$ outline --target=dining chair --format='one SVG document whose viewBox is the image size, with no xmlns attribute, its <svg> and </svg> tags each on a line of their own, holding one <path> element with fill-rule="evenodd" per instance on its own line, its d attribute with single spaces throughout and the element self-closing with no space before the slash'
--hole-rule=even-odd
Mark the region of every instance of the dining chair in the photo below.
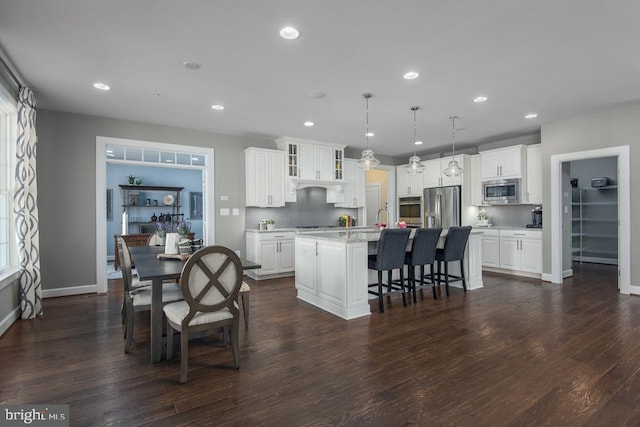
<svg viewBox="0 0 640 427">
<path fill-rule="evenodd" d="M 378 276 L 378 282 L 375 284 L 368 284 L 369 288 L 377 288 L 377 290 L 368 290 L 369 293 L 378 297 L 380 312 L 384 312 L 384 296 L 390 294 L 395 291 L 402 291 L 403 304 L 406 308 L 406 299 L 404 285 L 404 262 L 407 245 L 411 231 L 410 229 L 383 229 L 380 235 L 376 254 L 369 255 L 368 260 L 368 269 L 377 270 Z M 392 271 L 399 268 L 400 274 L 400 285 L 395 284 L 392 280 Z M 383 272 L 386 271 L 388 276 L 387 279 L 386 292 L 383 292 Z"/>
<path fill-rule="evenodd" d="M 122 269 L 124 289 L 123 288 L 124 296 L 123 308 L 125 323 L 125 331 L 124 335 L 125 339 L 125 353 L 130 353 L 133 341 L 134 319 L 134 313 L 141 311 L 150 311 L 152 294 L 151 282 L 144 281 L 140 282 L 140 286 L 134 288 L 132 285 L 133 281 L 132 272 L 132 263 L 129 249 L 124 240 L 119 239 L 120 245 L 119 252 Z M 162 300 L 163 304 L 178 301 L 183 299 L 181 290 L 176 284 L 168 283 L 164 283 L 162 291 Z"/>
<path fill-rule="evenodd" d="M 470 226 L 463 226 L 461 227 L 450 227 L 447 233 L 444 247 L 436 249 L 436 261 L 438 262 L 437 273 L 437 282 L 439 286 L 444 279 L 447 298 L 449 295 L 449 282 L 462 281 L 463 289 L 466 293 L 466 281 L 464 271 L 464 254 L 467 243 L 472 227 Z M 459 261 L 460 265 L 460 276 L 454 275 L 449 273 L 449 263 L 455 261 Z M 441 270 L 444 263 L 444 274 Z"/>
<path fill-rule="evenodd" d="M 181 333 L 181 359 L 180 382 L 185 383 L 188 377 L 189 337 L 192 332 L 202 330 L 223 328 L 224 342 L 229 336 L 232 348 L 233 364 L 236 369 L 240 367 L 238 334 L 240 317 L 237 301 L 238 295 L 243 282 L 243 272 L 241 262 L 235 252 L 228 248 L 220 246 L 208 246 L 194 253 L 186 262 L 180 278 L 180 284 L 185 300 L 165 305 L 163 309 L 167 319 L 167 358 L 171 360 L 173 353 L 173 335 L 175 330 Z"/>
<path fill-rule="evenodd" d="M 443 228 L 417 228 L 411 242 L 411 250 L 406 253 L 404 264 L 408 267 L 408 283 L 413 296 L 413 303 L 417 302 L 417 289 L 416 268 L 420 266 L 419 280 L 421 288 L 427 285 L 432 287 L 434 299 L 437 298 L 435 289 L 434 266 L 437 245 Z M 425 266 L 429 264 L 430 272 L 430 282 L 425 285 Z"/>
</svg>

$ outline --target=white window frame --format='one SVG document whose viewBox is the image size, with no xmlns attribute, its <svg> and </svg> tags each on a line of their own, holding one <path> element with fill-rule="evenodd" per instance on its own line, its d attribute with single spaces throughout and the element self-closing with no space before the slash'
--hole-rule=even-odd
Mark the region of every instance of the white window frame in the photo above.
<svg viewBox="0 0 640 427">
<path fill-rule="evenodd" d="M 7 253 L 6 266 L 1 267 L 4 260 L 0 260 L 0 289 L 15 281 L 19 272 L 17 245 L 15 227 L 14 200 L 13 202 L 15 176 L 17 129 L 17 102 L 0 84 L 0 196 L 6 197 L 5 209 L 0 214 L 0 218 L 7 218 L 7 230 L 0 230 L 0 244 L 7 244 Z M 6 236 L 6 242 L 2 242 L 3 236 Z M 0 210 L 4 204 L 0 202 Z"/>
</svg>

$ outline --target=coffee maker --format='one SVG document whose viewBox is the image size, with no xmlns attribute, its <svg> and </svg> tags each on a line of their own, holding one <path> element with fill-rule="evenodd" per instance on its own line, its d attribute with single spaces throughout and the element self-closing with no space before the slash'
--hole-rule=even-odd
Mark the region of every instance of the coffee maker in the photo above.
<svg viewBox="0 0 640 427">
<path fill-rule="evenodd" d="M 535 208 L 531 211 L 532 215 L 532 223 L 525 226 L 528 228 L 542 228 L 542 207 L 540 206 Z"/>
</svg>

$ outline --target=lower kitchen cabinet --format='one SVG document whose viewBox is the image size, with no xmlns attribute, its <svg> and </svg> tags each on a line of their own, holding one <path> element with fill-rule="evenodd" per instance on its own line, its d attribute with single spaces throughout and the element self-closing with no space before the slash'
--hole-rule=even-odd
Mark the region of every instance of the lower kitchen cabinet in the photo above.
<svg viewBox="0 0 640 427">
<path fill-rule="evenodd" d="M 500 268 L 500 230 L 483 230 L 481 238 L 482 246 L 482 266 L 487 267 Z"/>
<path fill-rule="evenodd" d="M 500 230 L 500 246 L 499 250 L 500 266 L 501 269 L 514 270 L 529 273 L 542 274 L 542 236 L 540 231 Z"/>
<path fill-rule="evenodd" d="M 295 232 L 267 232 L 247 231 L 246 236 L 246 240 L 247 260 L 261 264 L 262 268 L 257 270 L 247 270 L 246 274 L 257 280 L 262 279 L 278 277 L 292 276 L 295 268 Z"/>
</svg>

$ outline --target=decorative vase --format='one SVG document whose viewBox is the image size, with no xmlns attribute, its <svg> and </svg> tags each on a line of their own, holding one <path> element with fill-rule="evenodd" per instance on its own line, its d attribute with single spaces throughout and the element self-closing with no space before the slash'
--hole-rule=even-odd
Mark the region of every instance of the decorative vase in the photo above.
<svg viewBox="0 0 640 427">
<path fill-rule="evenodd" d="M 163 246 L 165 245 L 165 237 L 158 237 L 157 240 L 158 245 Z"/>
<path fill-rule="evenodd" d="M 272 224 L 268 223 L 267 226 L 267 230 L 274 230 L 275 226 L 275 224 Z"/>
</svg>

